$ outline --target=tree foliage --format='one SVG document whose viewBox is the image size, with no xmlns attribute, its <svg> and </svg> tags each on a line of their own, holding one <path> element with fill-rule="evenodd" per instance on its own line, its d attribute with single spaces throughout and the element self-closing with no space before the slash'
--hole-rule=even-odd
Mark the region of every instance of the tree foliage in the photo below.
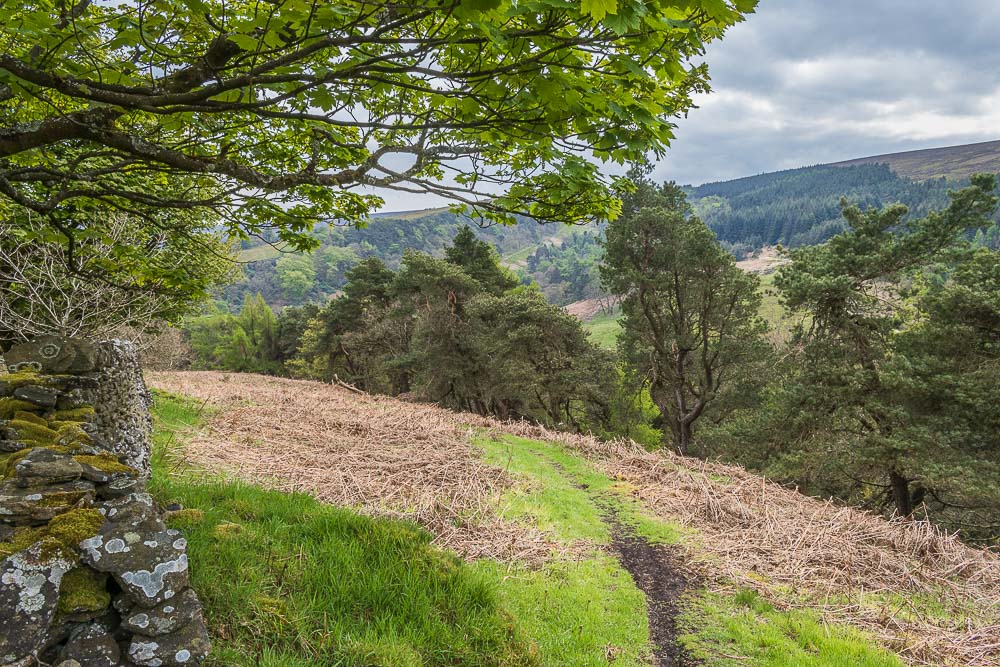
<svg viewBox="0 0 1000 667">
<path fill-rule="evenodd" d="M 625 214 L 606 228 L 606 257 L 600 273 L 607 289 L 621 299 L 623 333 L 619 343 L 625 360 L 641 375 L 648 379 L 651 396 L 663 415 L 675 448 L 682 453 L 690 451 L 696 422 L 710 409 L 719 409 L 724 392 L 732 387 L 762 347 L 763 324 L 757 314 L 761 299 L 756 278 L 738 269 L 731 255 L 721 248 L 712 232 L 692 214 L 683 191 L 671 182 L 659 187 L 640 179 L 636 191 L 625 203 Z"/>
<path fill-rule="evenodd" d="M 664 150 L 672 136 L 673 120 L 692 107 L 692 94 L 708 89 L 707 68 L 698 62 L 705 46 L 755 8 L 755 0 L 696 0 L 679 5 L 631 0 L 533 0 L 436 0 L 411 4 L 286 0 L 268 3 L 221 0 L 64 0 L 3 4 L 0 11 L 0 217 L 8 217 L 14 205 L 42 216 L 69 236 L 97 223 L 80 212 L 124 209 L 175 232 L 169 211 L 209 211 L 219 214 L 231 235 L 258 233 L 273 225 L 282 239 L 300 249 L 315 244 L 306 231 L 318 218 L 360 219 L 380 203 L 365 187 L 440 194 L 499 220 L 519 211 L 543 220 L 568 221 L 615 215 L 614 183 L 601 176 L 593 158 L 621 163 Z"/>
<path fill-rule="evenodd" d="M 778 396 L 783 413 L 780 451 L 795 475 L 816 487 L 836 488 L 839 494 L 888 503 L 899 515 L 910 516 L 918 506 L 934 509 L 1000 507 L 1000 444 L 996 437 L 996 388 L 984 377 L 997 367 L 997 253 L 985 250 L 973 254 L 965 240 L 969 232 L 988 225 L 997 203 L 993 176 L 977 176 L 969 187 L 953 193 L 948 208 L 914 219 L 903 205 L 865 211 L 845 204 L 844 216 L 849 228 L 823 245 L 792 251 L 792 264 L 781 270 L 775 282 L 788 306 L 806 315 L 797 339 L 802 355 Z"/>
</svg>

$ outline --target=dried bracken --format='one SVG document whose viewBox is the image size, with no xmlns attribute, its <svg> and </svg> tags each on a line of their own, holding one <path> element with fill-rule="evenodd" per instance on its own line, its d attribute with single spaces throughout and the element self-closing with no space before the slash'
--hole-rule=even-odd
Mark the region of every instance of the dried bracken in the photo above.
<svg viewBox="0 0 1000 667">
<path fill-rule="evenodd" d="M 992 552 L 972 548 L 922 522 L 890 521 L 868 513 L 809 498 L 736 467 L 683 458 L 666 452 L 649 453 L 630 441 L 603 442 L 591 437 L 554 432 L 524 423 L 504 423 L 389 398 L 366 396 L 324 384 L 220 373 L 152 373 L 148 378 L 152 386 L 198 398 L 217 408 L 206 432 L 196 435 L 186 451 L 198 463 L 282 488 L 308 491 L 329 502 L 373 513 L 415 519 L 435 534 L 439 543 L 470 557 L 490 557 L 536 562 L 551 554 L 553 545 L 536 531 L 501 520 L 494 513 L 497 494 L 510 483 L 503 471 L 484 464 L 469 437 L 469 425 L 558 443 L 581 454 L 609 476 L 625 482 L 650 512 L 698 531 L 683 548 L 707 585 L 721 589 L 753 587 L 779 607 L 813 607 L 832 623 L 848 623 L 876 636 L 914 665 L 964 665 L 983 667 L 1000 665 L 1000 558 Z"/>
<path fill-rule="evenodd" d="M 494 511 L 499 492 L 510 483 L 504 471 L 481 462 L 458 415 L 432 406 L 406 403 L 388 398 L 360 394 L 321 383 L 283 380 L 252 375 L 198 372 L 194 373 L 147 373 L 147 379 L 152 386 L 207 402 L 214 410 L 207 429 L 193 436 L 184 451 L 194 462 L 209 469 L 226 471 L 276 489 L 309 492 L 323 501 L 376 515 L 412 519 L 433 533 L 437 543 L 468 557 L 538 562 L 552 554 L 553 544 L 540 532 L 499 518 Z"/>
</svg>

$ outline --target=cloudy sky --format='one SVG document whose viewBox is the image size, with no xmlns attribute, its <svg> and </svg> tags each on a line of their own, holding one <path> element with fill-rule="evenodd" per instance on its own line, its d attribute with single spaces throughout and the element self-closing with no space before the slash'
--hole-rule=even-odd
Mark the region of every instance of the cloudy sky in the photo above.
<svg viewBox="0 0 1000 667">
<path fill-rule="evenodd" d="M 653 176 L 693 184 L 885 153 L 1000 139 L 1000 0 L 760 0 L 758 11 L 710 47 L 706 55 L 713 81 L 713 92 L 698 99 L 698 107 L 678 123 L 677 138 Z M 383 193 L 388 211 L 440 206 L 443 199 Z"/>
<path fill-rule="evenodd" d="M 713 79 L 713 92 L 699 100 L 697 108 L 679 124 L 676 141 L 654 175 L 694 184 L 807 165 L 898 151 L 1000 139 L 1000 0 L 761 0 L 757 13 L 731 31 L 724 40 L 710 47 L 706 57 Z"/>
</svg>

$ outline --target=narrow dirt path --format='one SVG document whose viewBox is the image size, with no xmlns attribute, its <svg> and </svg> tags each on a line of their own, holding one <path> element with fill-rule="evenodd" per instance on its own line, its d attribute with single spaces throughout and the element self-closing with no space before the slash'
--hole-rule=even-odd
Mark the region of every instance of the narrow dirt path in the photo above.
<svg viewBox="0 0 1000 667">
<path fill-rule="evenodd" d="M 681 565 L 677 554 L 668 546 L 651 544 L 622 522 L 613 507 L 603 506 L 605 520 L 611 531 L 612 540 L 610 548 L 623 567 L 630 573 L 637 586 L 646 595 L 648 608 L 650 635 L 654 648 L 655 666 L 660 667 L 681 667 L 695 664 L 678 642 L 677 618 L 680 611 L 680 598 L 691 582 Z"/>
</svg>

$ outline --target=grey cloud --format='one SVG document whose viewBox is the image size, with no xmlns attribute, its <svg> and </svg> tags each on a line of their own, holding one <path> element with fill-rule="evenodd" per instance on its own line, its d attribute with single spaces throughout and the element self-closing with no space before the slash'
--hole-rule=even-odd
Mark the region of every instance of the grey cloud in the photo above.
<svg viewBox="0 0 1000 667">
<path fill-rule="evenodd" d="M 1000 52 L 996 35 L 1000 33 L 1000 4 L 994 0 L 962 0 L 945 3 L 909 0 L 866 1 L 858 0 L 762 0 L 758 12 L 707 51 L 706 58 L 712 73 L 714 93 L 699 101 L 701 107 L 679 122 L 676 141 L 655 172 L 658 177 L 697 183 L 880 153 L 1000 138 Z"/>
</svg>

